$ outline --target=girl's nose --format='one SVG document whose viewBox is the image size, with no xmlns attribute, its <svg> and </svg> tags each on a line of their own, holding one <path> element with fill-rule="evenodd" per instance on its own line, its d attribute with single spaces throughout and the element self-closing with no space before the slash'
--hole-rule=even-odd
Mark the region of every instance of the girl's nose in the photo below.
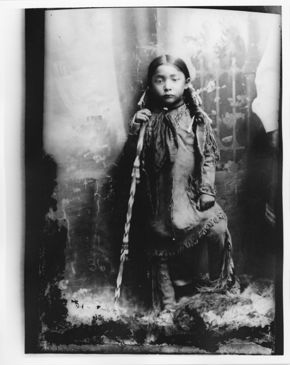
<svg viewBox="0 0 290 365">
<path fill-rule="evenodd" d="M 170 81 L 166 81 L 164 84 L 164 91 L 172 90 L 171 89 L 171 82 Z"/>
</svg>

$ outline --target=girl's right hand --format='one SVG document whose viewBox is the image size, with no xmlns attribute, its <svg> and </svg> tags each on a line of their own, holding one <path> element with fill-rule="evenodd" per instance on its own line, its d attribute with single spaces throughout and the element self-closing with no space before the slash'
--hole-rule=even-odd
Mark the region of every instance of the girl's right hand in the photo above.
<svg viewBox="0 0 290 365">
<path fill-rule="evenodd" d="M 148 122 L 151 116 L 152 115 L 150 110 L 146 108 L 144 109 L 142 109 L 136 112 L 135 118 L 135 122 L 139 123 Z"/>
</svg>

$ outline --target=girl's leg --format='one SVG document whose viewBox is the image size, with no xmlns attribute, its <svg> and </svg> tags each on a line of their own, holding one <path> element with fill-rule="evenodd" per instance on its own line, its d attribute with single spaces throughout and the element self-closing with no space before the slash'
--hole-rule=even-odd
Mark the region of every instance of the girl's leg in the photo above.
<svg viewBox="0 0 290 365">
<path fill-rule="evenodd" d="M 161 298 L 161 301 L 163 309 L 172 309 L 175 303 L 175 293 L 172 281 L 170 276 L 168 264 L 168 260 L 164 258 L 160 258 L 157 263 L 157 284 Z"/>
<path fill-rule="evenodd" d="M 216 280 L 220 276 L 223 257 L 225 240 L 226 236 L 227 224 L 224 220 L 222 220 L 213 226 L 207 235 L 206 238 L 208 249 L 208 253 L 209 271 L 211 280 Z"/>
<path fill-rule="evenodd" d="M 169 268 L 172 281 L 174 286 L 175 292 L 175 297 L 177 301 L 184 297 L 188 297 L 194 295 L 194 285 L 199 275 L 200 271 L 200 263 L 199 259 L 200 255 L 200 247 L 194 246 L 196 247 L 187 248 L 179 254 L 169 259 Z"/>
</svg>

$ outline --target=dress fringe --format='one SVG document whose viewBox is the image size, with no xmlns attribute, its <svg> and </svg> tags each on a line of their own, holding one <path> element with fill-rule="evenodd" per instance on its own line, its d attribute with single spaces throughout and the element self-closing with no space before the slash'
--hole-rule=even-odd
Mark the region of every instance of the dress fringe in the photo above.
<svg viewBox="0 0 290 365">
<path fill-rule="evenodd" d="M 225 293 L 229 291 L 235 292 L 239 291 L 239 283 L 234 271 L 234 265 L 232 257 L 232 242 L 230 233 L 228 228 L 226 232 L 226 237 L 222 264 L 221 271 L 219 278 L 215 280 L 210 282 L 208 285 L 202 286 L 197 287 L 198 292 L 203 293 Z"/>
<path fill-rule="evenodd" d="M 192 234 L 185 238 L 182 243 L 178 245 L 174 248 L 154 249 L 146 251 L 150 257 L 171 257 L 176 255 L 180 255 L 185 249 L 193 247 L 198 243 L 200 239 L 204 237 L 214 225 L 218 223 L 221 219 L 227 220 L 226 214 L 222 211 L 219 211 L 216 215 L 208 220 L 205 224 L 196 234 Z M 227 236 L 231 237 L 228 229 L 227 231 Z M 231 239 L 230 241 L 230 247 L 231 245 Z"/>
</svg>

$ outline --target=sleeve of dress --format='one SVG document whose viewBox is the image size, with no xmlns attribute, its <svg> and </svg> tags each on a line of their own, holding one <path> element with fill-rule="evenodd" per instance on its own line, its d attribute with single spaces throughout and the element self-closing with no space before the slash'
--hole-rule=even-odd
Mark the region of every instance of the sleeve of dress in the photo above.
<svg viewBox="0 0 290 365">
<path fill-rule="evenodd" d="M 136 118 L 136 114 L 135 114 L 132 119 L 129 123 L 129 127 L 127 143 L 128 147 L 132 152 L 135 156 L 140 131 L 141 129 L 142 123 L 135 122 Z M 151 138 L 151 128 L 149 128 L 150 122 L 147 122 L 147 127 L 145 131 L 143 146 L 142 151 L 140 157 L 142 169 L 144 169 L 145 158 L 146 152 L 150 144 Z"/>
<path fill-rule="evenodd" d="M 210 122 L 206 117 L 205 120 L 205 131 L 204 129 L 205 137 L 205 142 L 204 146 L 202 162 L 201 167 L 201 176 L 199 189 L 199 193 L 214 196 L 216 195 L 215 184 L 216 163 L 219 158 L 219 153 L 216 141 L 214 135 L 214 133 L 211 127 Z"/>
</svg>

